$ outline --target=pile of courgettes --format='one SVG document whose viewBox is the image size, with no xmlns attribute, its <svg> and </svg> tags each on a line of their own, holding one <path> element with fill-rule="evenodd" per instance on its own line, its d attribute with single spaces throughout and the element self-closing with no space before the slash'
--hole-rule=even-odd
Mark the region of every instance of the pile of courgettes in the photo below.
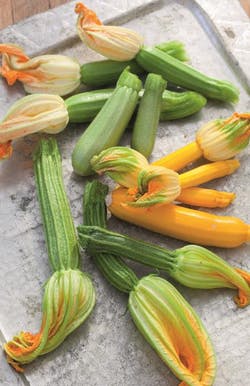
<svg viewBox="0 0 250 386">
<path fill-rule="evenodd" d="M 237 101 L 239 92 L 230 82 L 210 78 L 185 63 L 187 59 L 186 52 L 181 42 L 172 41 L 150 48 L 143 46 L 133 60 L 122 62 L 110 60 L 105 60 L 83 64 L 81 68 L 81 80 L 86 86 L 100 89 L 91 90 L 69 97 L 65 101 L 71 123 L 90 123 L 85 131 L 76 144 L 72 156 L 72 163 L 74 171 L 79 175 L 86 176 L 93 174 L 90 162 L 91 158 L 105 149 L 118 144 L 127 126 L 133 124 L 133 131 L 131 141 L 131 147 L 142 153 L 145 157 L 149 157 L 153 151 L 159 120 L 167 121 L 183 118 L 195 113 L 204 107 L 207 101 L 206 97 L 233 103 Z M 173 85 L 178 89 L 171 90 L 167 89 L 168 84 Z M 143 87 L 141 76 L 147 77 Z M 99 88 L 107 86 L 115 88 Z"/>
</svg>

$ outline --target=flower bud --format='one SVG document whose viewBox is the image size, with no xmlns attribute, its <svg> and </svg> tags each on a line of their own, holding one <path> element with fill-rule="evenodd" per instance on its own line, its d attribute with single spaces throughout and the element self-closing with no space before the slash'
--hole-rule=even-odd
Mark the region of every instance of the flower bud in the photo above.
<svg viewBox="0 0 250 386">
<path fill-rule="evenodd" d="M 137 186 L 137 178 L 140 170 L 148 166 L 148 162 L 146 158 L 140 153 L 133 149 L 126 147 L 118 146 L 109 148 L 103 151 L 98 155 L 94 156 L 91 161 L 91 165 L 94 171 L 99 174 L 106 173 L 110 177 L 116 182 L 121 185 L 128 188 Z"/>
<path fill-rule="evenodd" d="M 177 258 L 174 268 L 171 270 L 170 275 L 179 282 L 184 285 L 193 288 L 201 288 L 205 289 L 220 288 L 227 288 L 238 289 L 238 295 L 234 299 L 236 303 L 239 307 L 244 307 L 248 305 L 250 301 L 250 274 L 247 272 L 233 267 L 228 264 L 221 258 L 207 249 L 196 245 L 188 245 L 174 251 Z"/>
<path fill-rule="evenodd" d="M 241 151 L 248 145 L 250 136 L 250 113 L 235 113 L 227 119 L 220 119 L 209 122 L 200 129 L 198 131 L 196 135 L 196 140 L 203 152 L 205 158 L 211 161 L 225 160 L 233 157 Z"/>
<path fill-rule="evenodd" d="M 130 293 L 128 307 L 132 317 L 137 327 L 148 342 L 160 357 L 177 377 L 181 380 L 183 385 L 212 385 L 215 375 L 215 355 L 209 337 L 198 316 L 192 308 L 172 285 L 162 278 L 152 275 L 142 278 Z"/>
<path fill-rule="evenodd" d="M 171 170 L 164 167 L 150 165 L 143 169 L 138 173 L 137 186 L 135 189 L 129 189 L 128 194 L 133 197 L 134 201 L 129 201 L 125 204 L 132 206 L 139 207 L 148 207 L 154 205 L 159 205 L 168 203 L 174 201 L 179 195 L 181 190 L 179 178 L 179 174 Z"/>
<path fill-rule="evenodd" d="M 107 57 L 107 58 L 119 61 L 126 61 L 134 58 L 142 46 L 143 44 L 143 38 L 135 32 L 126 28 L 118 26 L 104 26 L 95 13 L 84 5 L 78 2 L 75 8 L 75 12 L 79 14 L 77 22 L 77 28 L 80 39 L 89 47 L 95 51 Z"/>
<path fill-rule="evenodd" d="M 27 93 L 49 93 L 63 96 L 73 92 L 80 84 L 80 66 L 78 62 L 64 55 L 45 55 L 34 57 L 32 59 L 25 55 L 19 46 L 0 44 L 0 53 L 3 53 L 2 67 L 0 69 L 0 74 L 5 77 L 9 85 L 13 85 L 17 79 L 22 82 Z"/>
<path fill-rule="evenodd" d="M 32 95 L 26 96 L 14 103 L 3 120 L 0 124 L 0 155 L 2 152 L 2 159 L 11 154 L 8 143 L 13 140 L 33 133 L 40 132 L 40 131 L 52 134 L 56 134 L 62 131 L 66 127 L 69 120 L 67 109 L 63 99 L 59 96 L 47 94 L 36 94 Z"/>
<path fill-rule="evenodd" d="M 49 280 L 46 285 L 43 303 L 43 315 L 42 324 L 39 332 L 35 334 L 27 332 L 22 332 L 16 336 L 9 342 L 4 345 L 4 349 L 7 354 L 7 361 L 18 371 L 23 371 L 21 365 L 29 363 L 39 356 L 51 351 L 61 344 L 70 333 L 82 324 L 92 311 L 95 303 L 95 293 L 93 285 L 89 276 L 78 270 L 70 270 L 64 271 L 56 271 Z"/>
</svg>

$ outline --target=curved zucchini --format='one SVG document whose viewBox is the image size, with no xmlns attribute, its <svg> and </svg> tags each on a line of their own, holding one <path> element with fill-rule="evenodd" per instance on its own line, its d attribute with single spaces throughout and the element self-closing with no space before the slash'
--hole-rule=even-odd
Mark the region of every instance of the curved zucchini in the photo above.
<svg viewBox="0 0 250 386">
<path fill-rule="evenodd" d="M 96 88 L 115 84 L 124 69 L 129 66 L 132 73 L 139 75 L 144 73 L 146 71 L 134 60 L 120 62 L 112 60 L 102 60 L 83 64 L 80 69 L 81 77 L 81 82 L 86 85 L 92 87 L 96 87 Z M 186 61 L 187 57 L 184 45 L 178 41 L 168 41 L 155 46 L 160 50 L 169 54 L 177 59 L 182 61 Z"/>
<path fill-rule="evenodd" d="M 183 118 L 191 115 L 201 110 L 205 106 L 207 102 L 206 98 L 202 95 L 196 92 L 191 91 L 177 92 L 165 90 L 163 94 L 161 108 L 160 120 L 163 121 L 173 120 Z"/>
<path fill-rule="evenodd" d="M 90 91 L 74 95 L 65 100 L 69 116 L 69 121 L 72 123 L 80 123 L 91 122 L 101 109 L 105 103 L 115 90 L 110 88 L 101 90 Z M 199 111 L 206 103 L 206 98 L 195 92 L 188 91 L 180 92 L 176 92 L 165 90 L 162 96 L 162 100 L 160 120 L 162 121 L 182 118 L 193 114 Z M 144 92 L 142 89 L 139 93 L 139 98 L 141 98 Z"/>
<path fill-rule="evenodd" d="M 227 81 L 223 81 L 208 77 L 190 66 L 177 60 L 166 53 L 156 48 L 143 47 L 136 56 L 137 63 L 147 71 L 156 73 L 162 75 L 163 78 L 187 89 L 190 90 L 196 91 L 207 97 L 220 100 L 227 102 L 232 102 L 234 103 L 238 101 L 239 91 L 234 85 Z"/>
</svg>

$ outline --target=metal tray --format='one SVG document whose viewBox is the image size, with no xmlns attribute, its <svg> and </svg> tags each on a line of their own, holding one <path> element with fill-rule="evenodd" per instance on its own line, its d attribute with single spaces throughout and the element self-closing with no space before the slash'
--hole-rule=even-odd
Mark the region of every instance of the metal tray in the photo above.
<svg viewBox="0 0 250 386">
<path fill-rule="evenodd" d="M 217 117 L 228 117 L 234 110 L 249 111 L 249 61 L 250 57 L 249 36 L 249 21 L 237 1 L 217 0 L 215 9 L 209 0 L 163 1 L 101 1 L 96 0 L 84 2 L 100 13 L 100 17 L 106 22 L 125 25 L 143 34 L 146 44 L 151 45 L 165 40 L 178 39 L 184 42 L 193 66 L 207 74 L 218 78 L 227 79 L 238 85 L 241 91 L 240 101 L 236 106 L 210 101 L 201 112 L 189 118 L 160 124 L 156 143 L 151 160 L 155 159 L 191 141 L 197 128 L 207 121 Z M 90 386 L 150 386 L 177 385 L 178 381 L 160 360 L 135 327 L 126 309 L 127 297 L 114 289 L 103 279 L 88 256 L 82 256 L 84 269 L 92 275 L 97 291 L 97 303 L 93 313 L 83 325 L 79 328 L 55 351 L 38 359 L 26 367 L 24 375 L 19 376 L 6 364 L 2 354 L 0 365 L 0 385 L 77 386 L 83 385 Z M 14 154 L 11 160 L 0 163 L 0 253 L 1 259 L 0 282 L 0 339 L 2 343 L 21 330 L 36 332 L 40 327 L 43 284 L 51 274 L 48 260 L 35 187 L 31 155 L 39 136 L 35 136 L 16 141 Z M 218 367 L 215 386 L 238 386 L 250 378 L 249 353 L 249 326 L 250 308 L 238 310 L 232 300 L 234 292 L 229 290 L 192 290 L 176 285 L 180 291 L 198 312 L 210 335 L 216 351 Z M 36 16 L 0 32 L 0 41 L 11 41 L 22 45 L 31 56 L 43 52 L 60 52 L 77 58 L 83 63 L 100 57 L 85 47 L 76 37 L 75 28 L 74 1 L 66 5 Z M 77 177 L 72 171 L 70 156 L 74 145 L 84 129 L 85 125 L 72 125 L 57 137 L 63 158 L 64 179 L 76 226 L 82 222 L 82 194 L 86 179 Z M 237 198 L 230 208 L 212 211 L 216 213 L 238 216 L 249 223 L 250 171 L 247 150 L 240 155 L 241 168 L 232 175 L 209 184 L 210 187 L 236 192 Z M 111 218 L 109 222 L 109 228 L 171 248 L 183 246 L 183 242 L 155 234 Z M 236 266 L 250 270 L 249 256 L 249 246 L 244 246 L 229 250 L 214 248 L 217 253 Z M 22 86 L 18 84 L 9 89 L 4 81 L 0 80 L 0 115 L 4 114 L 12 103 L 24 94 Z M 151 271 L 135 264 L 133 266 L 141 276 Z M 130 133 L 128 131 L 121 142 L 125 145 L 129 144 Z"/>
</svg>

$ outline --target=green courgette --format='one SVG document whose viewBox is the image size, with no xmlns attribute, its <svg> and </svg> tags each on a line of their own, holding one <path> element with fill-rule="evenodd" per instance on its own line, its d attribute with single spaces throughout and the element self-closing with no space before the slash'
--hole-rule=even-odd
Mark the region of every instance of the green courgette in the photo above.
<svg viewBox="0 0 250 386">
<path fill-rule="evenodd" d="M 126 61 L 122 62 L 111 60 L 100 60 L 102 61 L 97 61 L 83 64 L 80 69 L 81 77 L 81 82 L 87 86 L 99 88 L 100 87 L 114 85 L 118 79 L 120 75 L 125 68 L 129 66 L 132 73 L 139 75 L 144 73 L 146 71 L 134 60 Z M 168 41 L 155 46 L 159 49 L 165 52 L 179 60 L 184 61 L 188 60 L 184 46 L 181 42 L 177 41 Z"/>
<path fill-rule="evenodd" d="M 114 89 L 111 88 L 107 89 L 89 91 L 74 95 L 65 100 L 69 116 L 69 121 L 72 123 L 84 123 L 91 122 L 101 109 L 107 100 L 113 93 Z M 198 93 L 190 91 L 176 92 L 165 90 L 162 96 L 161 112 L 160 117 L 161 121 L 178 119 L 186 117 L 200 111 L 205 105 L 207 101 L 205 97 Z M 144 91 L 142 89 L 139 93 L 139 100 L 142 96 Z"/>
<path fill-rule="evenodd" d="M 166 53 L 156 48 L 143 47 L 136 56 L 136 60 L 139 65 L 143 67 L 146 71 L 160 74 L 164 79 L 184 88 L 198 92 L 209 98 L 217 99 L 222 101 L 235 103 L 238 101 L 239 91 L 233 84 L 227 81 L 218 80 L 207 76 L 190 66 L 177 60 Z"/>
<path fill-rule="evenodd" d="M 137 75 L 130 73 L 128 69 L 125 69 L 118 80 L 116 88 L 111 95 L 95 118 L 82 135 L 74 148 L 72 156 L 72 165 L 75 172 L 80 175 L 85 176 L 93 174 L 90 161 L 94 155 L 98 154 L 103 150 L 109 147 L 116 146 L 119 142 L 123 133 L 127 126 L 136 107 L 139 96 L 138 94 L 142 86 L 141 82 Z"/>
<path fill-rule="evenodd" d="M 132 136 L 131 141 L 131 147 L 133 148 L 142 154 L 147 158 L 151 155 L 154 145 L 159 121 L 161 109 L 162 94 L 166 87 L 167 83 L 160 75 L 150 73 L 147 77 L 144 86 L 144 92 L 139 105 L 138 110 L 133 128 Z"/>
</svg>

